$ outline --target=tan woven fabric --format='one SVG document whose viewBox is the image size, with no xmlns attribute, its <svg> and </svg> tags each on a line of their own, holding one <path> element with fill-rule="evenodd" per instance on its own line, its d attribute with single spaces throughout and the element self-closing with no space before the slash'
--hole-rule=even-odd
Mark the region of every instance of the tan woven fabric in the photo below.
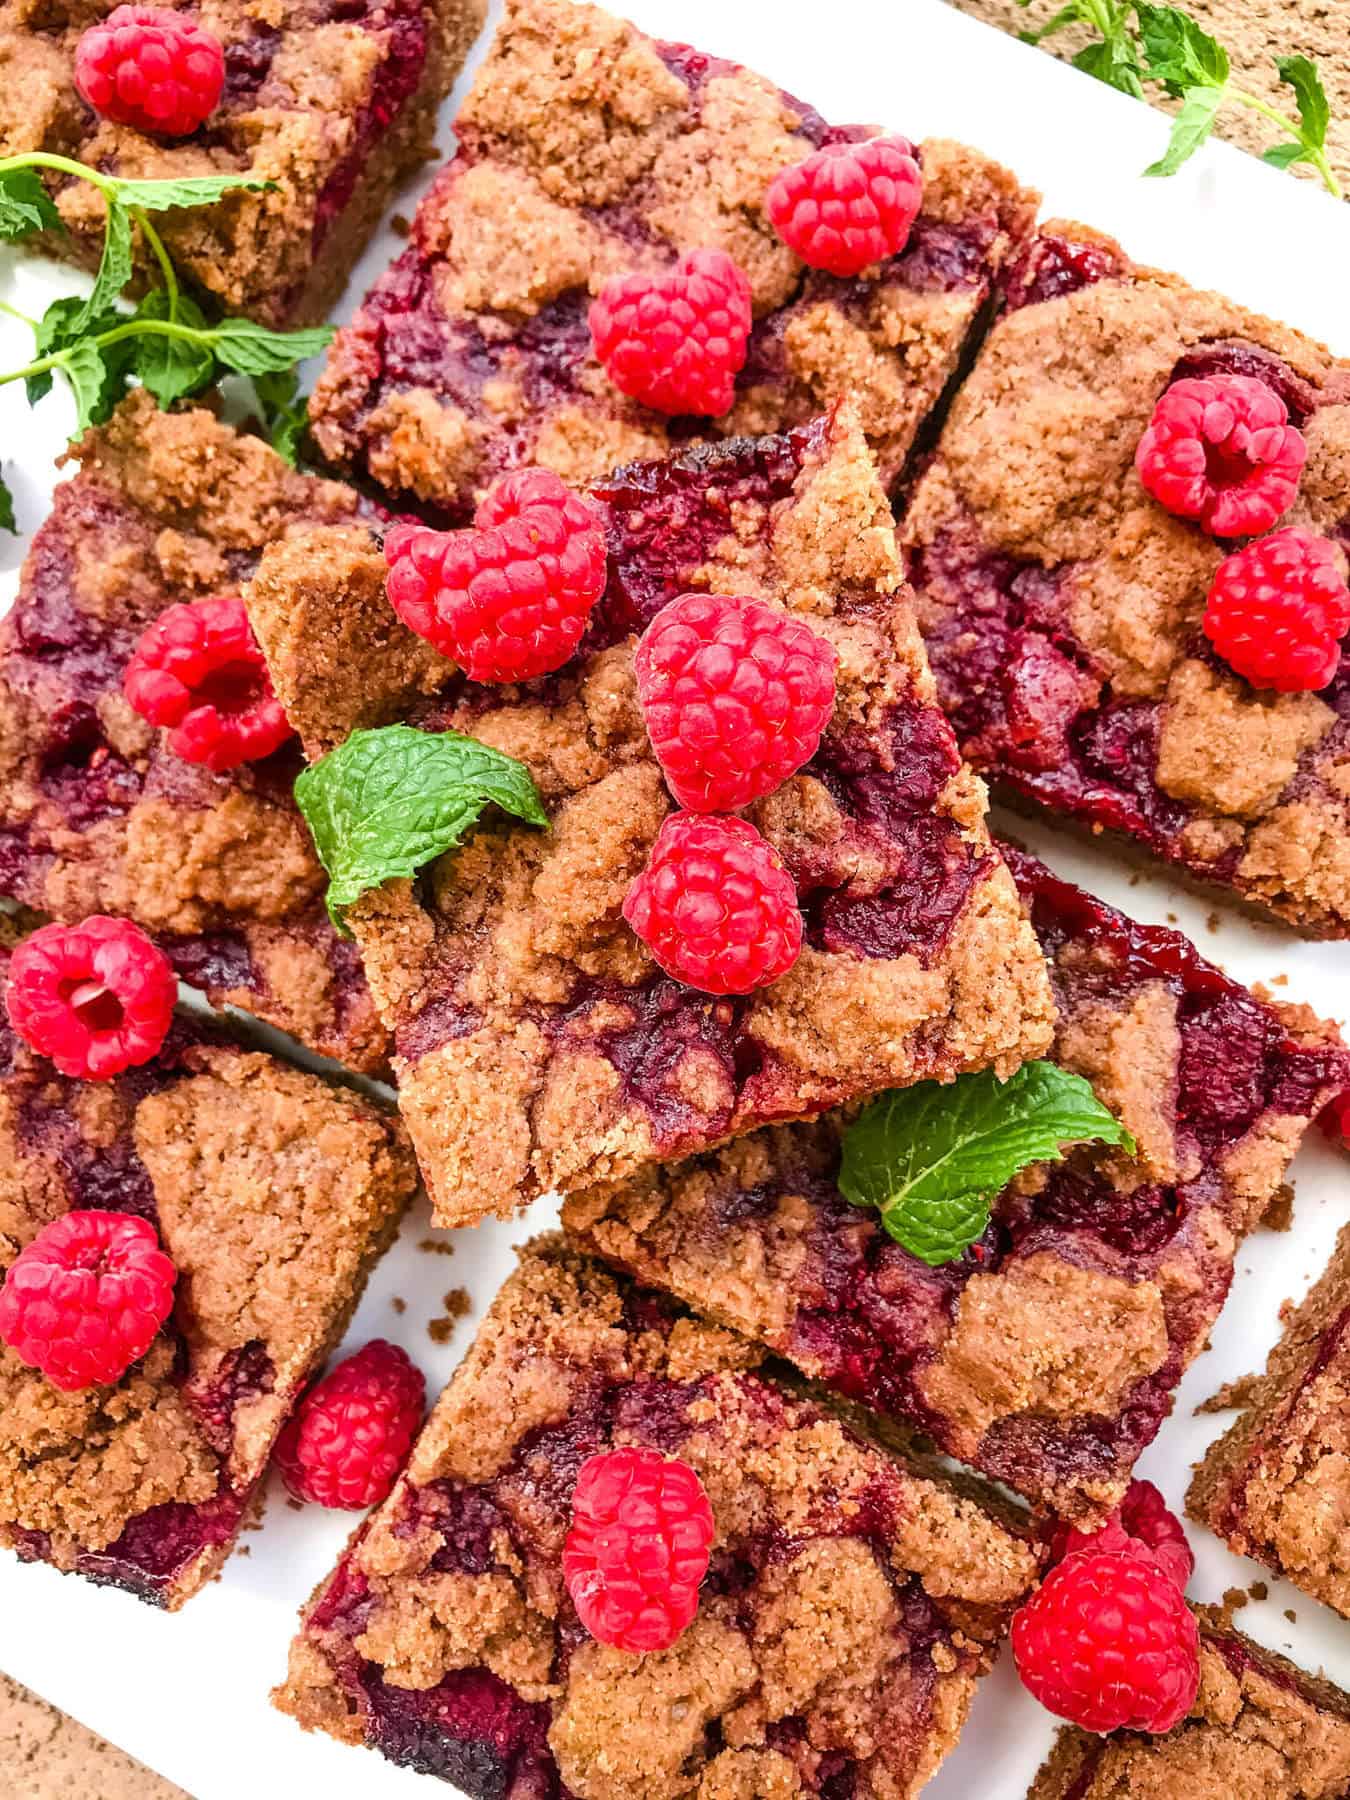
<svg viewBox="0 0 1350 1800">
<path fill-rule="evenodd" d="M 184 1791 L 154 1774 L 5 1675 L 0 1675 L 0 1794 L 7 1800 L 191 1800 Z"/>
</svg>

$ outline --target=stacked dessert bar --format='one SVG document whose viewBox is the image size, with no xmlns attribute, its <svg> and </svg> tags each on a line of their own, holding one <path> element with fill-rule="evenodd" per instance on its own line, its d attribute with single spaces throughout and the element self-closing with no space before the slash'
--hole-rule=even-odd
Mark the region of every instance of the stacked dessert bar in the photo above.
<svg viewBox="0 0 1350 1800">
<path fill-rule="evenodd" d="M 1308 1126 L 1350 1086 L 1350 1055 L 1333 1025 L 1237 984 L 1174 930 L 1139 924 L 989 831 L 985 787 L 1102 831 L 1315 935 L 1350 936 L 1350 679 L 1342 675 L 1350 374 L 1317 344 L 1148 269 L 1086 227 L 1035 224 L 1036 197 L 978 151 L 834 125 L 752 72 L 566 0 L 510 0 L 405 248 L 336 337 L 310 406 L 317 451 L 363 489 L 291 470 L 252 434 L 137 393 L 83 439 L 0 632 L 0 891 L 68 926 L 94 913 L 201 990 L 360 1070 L 392 1069 L 437 1224 L 471 1225 L 558 1193 L 564 1231 L 529 1242 L 410 1455 L 305 1609 L 278 1704 L 299 1721 L 495 1800 L 894 1800 L 917 1794 L 951 1746 L 1012 1619 L 1044 1618 L 1082 1558 L 1139 1558 L 1134 1470 L 1225 1303 L 1242 1240 L 1285 1200 L 1287 1169 Z M 18 1197 L 0 1215 L 6 1269 L 60 1220 L 143 1221 L 178 1274 L 175 1303 L 115 1382 L 62 1388 L 26 1274 L 0 1289 L 0 1537 L 20 1551 L 178 1605 L 225 1556 L 280 1429 L 341 1328 L 414 1180 L 410 1148 L 379 1110 L 197 1021 L 108 1078 L 43 1059 L 23 1026 L 44 1006 L 105 1036 L 109 991 L 77 975 L 35 1000 L 20 971 L 0 1086 Z M 314 315 L 428 128 L 478 15 L 402 1 L 269 22 L 224 10 L 225 93 L 210 151 L 276 182 L 165 230 L 191 278 L 222 304 L 276 322 Z M 1350 1786 L 1350 1703 L 1184 1603 L 1162 1555 L 1146 1561 L 1193 1686 L 1157 1734 L 1066 1735 L 1037 1780 L 1036 1799 L 1246 1792 L 1252 1766 L 1281 1800 L 1333 1800 Z M 1194 1515 L 1345 1611 L 1344 1250 L 1195 1483 Z M 44 79 L 0 104 L 0 143 L 134 164 L 135 136 L 72 98 L 73 19 L 0 27 L 0 62 Z M 958 1153 L 962 1106 L 994 1118 L 1053 1090 L 1066 1112 L 990 1175 L 899 1205 Z M 754 928 L 692 956 L 690 938 L 754 890 Z M 853 1156 L 880 1142 L 884 1195 L 860 1194 Z M 184 170 L 207 146 L 190 134 L 145 171 Z M 90 222 L 55 183 L 77 257 Z M 916 1149 L 886 1137 L 907 1106 L 923 1123 Z M 299 1427 L 282 1464 L 306 1492 Z"/>
</svg>

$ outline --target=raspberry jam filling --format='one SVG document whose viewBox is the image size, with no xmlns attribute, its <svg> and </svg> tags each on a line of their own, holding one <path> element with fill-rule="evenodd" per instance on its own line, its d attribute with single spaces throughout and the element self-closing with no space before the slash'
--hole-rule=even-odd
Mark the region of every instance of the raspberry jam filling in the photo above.
<svg viewBox="0 0 1350 1800">
<path fill-rule="evenodd" d="M 645 1378 L 615 1386 L 600 1380 L 562 1423 L 527 1433 L 502 1471 L 475 1488 L 443 1480 L 405 1491 L 391 1532 L 419 1545 L 440 1537 L 426 1564 L 431 1570 L 479 1575 L 509 1565 L 526 1581 L 532 1558 L 553 1563 L 571 1511 L 578 1472 L 592 1455 L 610 1448 L 616 1436 L 675 1457 L 692 1430 L 707 1433 L 708 1382 Z M 396 1686 L 354 1647 L 369 1628 L 377 1602 L 365 1576 L 353 1563 L 362 1539 L 359 1535 L 306 1624 L 307 1635 L 319 1645 L 361 1722 L 366 1740 L 393 1761 L 454 1782 L 477 1800 L 567 1800 L 548 1742 L 550 1706 L 523 1700 L 507 1683 L 481 1667 L 453 1671 L 425 1691 Z M 749 1638 L 755 1636 L 761 1577 L 784 1566 L 823 1536 L 853 1536 L 889 1546 L 906 1505 L 899 1474 L 881 1468 L 854 1510 L 829 1509 L 791 1537 L 774 1524 L 714 1552 L 701 1597 Z M 954 1651 L 955 1626 L 915 1576 L 892 1575 L 897 1634 L 907 1653 L 906 1699 L 893 1724 L 914 1737 L 916 1758 L 931 1729 L 939 1663 Z M 769 1725 L 766 1741 L 796 1764 L 804 1791 L 836 1799 L 855 1793 L 859 1764 L 844 1751 L 817 1751 L 806 1716 L 791 1713 Z M 570 1654 L 590 1641 L 564 1595 L 557 1624 L 552 1680 L 565 1684 Z M 627 1324 L 631 1330 L 670 1330 L 676 1313 L 666 1299 L 631 1291 Z M 776 1390 L 752 1376 L 739 1377 L 737 1401 L 771 1424 L 782 1417 L 783 1402 Z M 717 1721 L 709 1725 L 709 1757 L 722 1745 Z"/>
</svg>

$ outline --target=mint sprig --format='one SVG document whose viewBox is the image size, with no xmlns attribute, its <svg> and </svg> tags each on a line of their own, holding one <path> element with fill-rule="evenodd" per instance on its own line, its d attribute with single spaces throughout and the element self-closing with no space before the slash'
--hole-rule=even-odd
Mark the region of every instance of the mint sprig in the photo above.
<svg viewBox="0 0 1350 1800">
<path fill-rule="evenodd" d="M 1275 58 L 1280 80 L 1293 90 L 1298 116 L 1294 119 L 1234 82 L 1227 50 L 1180 7 L 1146 4 L 1141 0 L 1070 0 L 1039 28 L 1021 33 L 1023 40 L 1037 44 L 1071 26 L 1084 26 L 1094 37 L 1070 59 L 1075 66 L 1125 93 L 1144 99 L 1150 83 L 1181 102 L 1164 155 L 1143 172 L 1157 176 L 1173 175 L 1207 139 L 1223 107 L 1231 103 L 1252 110 L 1271 122 L 1284 136 L 1264 153 L 1263 160 L 1281 169 L 1302 162 L 1314 167 L 1328 192 L 1339 199 L 1343 192 L 1325 152 L 1330 106 L 1315 63 L 1302 54 Z"/>
<path fill-rule="evenodd" d="M 1005 1083 L 989 1072 L 959 1076 L 951 1085 L 929 1082 L 889 1092 L 870 1104 L 845 1133 L 839 1183 L 842 1194 L 855 1206 L 877 1208 L 885 1230 L 915 1256 L 934 1267 L 954 1259 L 985 1233 L 992 1202 L 1018 1173 L 1033 1163 L 1060 1160 L 1068 1146 L 1096 1141 L 1135 1153 L 1133 1137 L 1098 1099 L 1086 1080 L 1047 1061 L 1027 1063 Z"/>
<path fill-rule="evenodd" d="M 394 878 L 411 878 L 424 866 L 456 845 L 490 802 L 529 824 L 547 827 L 549 820 L 529 771 L 518 761 L 468 736 L 453 732 L 427 733 L 402 724 L 358 731 L 296 779 L 295 795 L 329 879 L 327 906 L 335 927 L 346 935 L 342 911 L 368 891 Z"/>
<path fill-rule="evenodd" d="M 152 215 L 176 209 L 215 205 L 233 191 L 268 189 L 276 184 L 245 174 L 162 180 L 123 179 L 61 155 L 36 153 L 0 159 L 0 241 L 19 242 L 38 233 L 63 230 L 61 218 L 42 181 L 42 170 L 90 182 L 103 196 L 106 217 L 103 249 L 92 291 L 86 299 L 65 296 L 53 302 L 39 321 L 0 304 L 0 308 L 28 325 L 34 333 L 34 355 L 27 365 L 0 375 L 0 385 L 23 379 L 30 405 L 49 394 L 55 374 L 63 377 L 75 398 L 77 433 L 105 421 L 135 381 L 143 384 L 163 407 L 199 393 L 233 374 L 250 378 L 277 445 L 293 464 L 303 429 L 303 403 L 297 397 L 293 371 L 299 361 L 322 352 L 333 335 L 329 326 L 281 333 L 244 319 L 209 320 L 200 305 L 184 292 Z M 135 237 L 138 233 L 158 268 L 160 281 L 133 310 L 126 305 L 125 290 L 133 274 Z M 264 386 L 291 375 L 290 387 Z M 8 498 L 0 481 L 0 509 Z"/>
</svg>

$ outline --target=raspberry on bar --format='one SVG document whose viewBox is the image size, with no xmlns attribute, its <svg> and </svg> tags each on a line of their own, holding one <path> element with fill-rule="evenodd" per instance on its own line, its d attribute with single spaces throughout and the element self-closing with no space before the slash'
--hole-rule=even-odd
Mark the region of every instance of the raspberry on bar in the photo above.
<svg viewBox="0 0 1350 1800">
<path fill-rule="evenodd" d="M 159 229 L 177 268 L 219 310 L 277 327 L 317 322 L 327 315 L 401 179 L 431 151 L 438 108 L 485 19 L 485 0 L 353 0 L 336 9 L 329 0 L 292 0 L 273 17 L 248 0 L 217 0 L 199 16 L 156 6 L 83 6 L 60 0 L 48 7 L 8 7 L 0 29 L 0 153 L 59 153 L 112 173 L 154 180 L 246 173 L 272 185 L 267 191 L 237 191 L 215 206 L 162 214 Z M 103 199 L 86 182 L 47 175 L 65 230 L 42 236 L 44 251 L 93 267 L 102 253 Z"/>
<path fill-rule="evenodd" d="M 781 436 L 696 449 L 666 463 L 633 464 L 589 491 L 608 540 L 608 583 L 577 655 L 555 674 L 513 688 L 469 683 L 397 621 L 385 594 L 386 560 L 376 537 L 359 528 L 296 535 L 268 551 L 245 597 L 282 703 L 314 756 L 360 729 L 400 720 L 426 731 L 463 732 L 525 763 L 551 820 L 548 830 L 491 812 L 420 876 L 368 891 L 347 913 L 394 1043 L 401 1096 L 440 1222 L 457 1224 L 710 1146 L 767 1121 L 807 1116 L 866 1092 L 993 1065 L 1008 1074 L 1050 1041 L 1051 1002 L 1042 959 L 984 824 L 984 793 L 962 767 L 933 693 L 899 567 L 890 513 L 854 416 L 846 410 Z M 713 998 L 665 975 L 623 916 L 624 902 L 673 806 L 644 723 L 634 668 L 634 642 L 666 603 L 694 587 L 732 596 L 749 592 L 799 618 L 833 647 L 838 665 L 834 712 L 813 758 L 747 814 L 796 884 L 802 947 L 786 974 L 749 994 Z M 776 916 L 775 945 L 787 945 L 786 922 Z"/>
<path fill-rule="evenodd" d="M 1187 1500 L 1188 1515 L 1217 1533 L 1238 1554 L 1252 1557 L 1350 1619 L 1350 1275 L 1350 1225 L 1341 1232 L 1331 1264 L 1289 1319 L 1262 1376 L 1216 1396 L 1210 1408 L 1238 1404 L 1242 1414 L 1199 1463 Z"/>
<path fill-rule="evenodd" d="M 1343 590 L 1350 508 L 1350 369 L 1316 344 L 1221 297 L 1132 264 L 1116 244 L 1079 226 L 1047 224 L 1009 277 L 1007 309 L 986 339 L 910 501 L 901 532 L 939 693 L 967 757 L 1002 796 L 1124 841 L 1317 937 L 1350 936 L 1350 674 L 1339 647 L 1349 615 Z M 1154 438 L 1160 413 L 1185 439 L 1176 468 L 1159 469 Z M 1277 536 L 1248 545 L 1216 533 L 1262 531 L 1278 523 Z"/>
<path fill-rule="evenodd" d="M 183 977 L 218 1003 L 239 1006 L 357 1069 L 383 1068 L 388 1046 L 353 947 L 333 933 L 322 902 L 324 876 L 290 791 L 302 761 L 293 737 L 268 757 L 217 773 L 172 751 L 169 728 L 155 728 L 127 701 L 122 680 L 138 646 L 179 603 L 234 603 L 264 544 L 302 526 L 353 519 L 360 505 L 349 489 L 292 472 L 260 439 L 239 435 L 203 410 L 165 414 L 140 392 L 78 445 L 79 471 L 56 487 L 51 514 L 33 539 L 14 606 L 0 627 L 0 894 L 59 920 L 77 924 L 92 912 L 125 915 L 149 931 Z"/>
<path fill-rule="evenodd" d="M 363 472 L 389 493 L 415 495 L 461 521 L 504 468 L 541 464 L 582 486 L 630 459 L 658 457 L 691 436 L 780 432 L 855 394 L 885 487 L 892 488 L 985 310 L 997 273 L 1031 229 L 1037 199 L 996 163 L 954 142 L 930 141 L 917 148 L 923 204 L 897 252 L 846 278 L 806 266 L 788 240 L 815 256 L 815 235 L 777 227 L 768 213 L 770 185 L 821 150 L 873 139 L 872 127 L 834 126 L 748 69 L 682 45 L 656 41 L 599 8 L 563 0 L 509 0 L 497 35 L 456 122 L 458 152 L 420 205 L 408 248 L 376 283 L 333 347 L 310 408 L 316 438 L 333 464 Z M 743 356 L 734 306 L 719 307 L 715 355 L 699 355 L 701 323 L 676 358 L 694 384 L 663 381 L 670 345 L 642 345 L 596 296 L 640 282 L 652 307 L 671 298 L 683 258 L 714 251 L 749 283 L 754 323 Z M 880 228 L 894 242 L 911 196 L 889 164 L 870 175 L 888 185 Z M 601 357 L 591 337 L 599 310 Z"/>
<path fill-rule="evenodd" d="M 934 1268 L 887 1235 L 876 1212 L 849 1205 L 838 1187 L 842 1118 L 760 1132 L 672 1168 L 654 1168 L 567 1199 L 563 1224 L 587 1251 L 766 1344 L 818 1383 L 923 1433 L 941 1449 L 1067 1518 L 1091 1523 L 1123 1499 L 1133 1463 L 1161 1426 L 1185 1369 L 1201 1349 L 1229 1290 L 1237 1244 L 1276 1199 L 1301 1136 L 1350 1071 L 1350 1051 L 1305 1009 L 1264 1003 L 1207 961 L 1176 931 L 1137 924 L 1010 846 L 1003 849 L 1049 962 L 1060 1022 L 1050 1058 L 1086 1079 L 1136 1138 L 1137 1157 L 1099 1147 L 1023 1171 L 994 1203 L 987 1230 L 965 1253 Z"/>
<path fill-rule="evenodd" d="M 306 1607 L 276 1704 L 303 1724 L 450 1782 L 474 1800 L 569 1794 L 577 1800 L 674 1800 L 678 1796 L 883 1795 L 913 1800 L 956 1740 L 978 1683 L 1038 1569 L 1038 1554 L 1007 1510 L 980 1488 L 880 1448 L 762 1372 L 753 1346 L 615 1278 L 552 1238 L 528 1246 L 431 1416 L 391 1497 L 362 1527 Z M 564 1550 L 597 1457 L 630 1463 L 653 1451 L 671 1471 L 662 1498 L 706 1544 L 697 1489 L 712 1511 L 711 1555 L 692 1616 L 669 1647 L 641 1653 L 596 1641 L 572 1604 Z"/>
<path fill-rule="evenodd" d="M 0 1231 L 0 1271 L 63 1259 L 85 1269 L 98 1245 L 105 1271 L 140 1263 L 127 1298 L 165 1300 L 162 1265 L 175 1272 L 174 1310 L 119 1379 L 93 1387 L 52 1337 L 55 1309 L 30 1303 L 33 1283 L 25 1280 L 17 1307 L 0 1285 L 4 1334 L 17 1348 L 0 1346 L 0 1543 L 23 1557 L 118 1586 L 156 1605 L 176 1609 L 218 1571 L 253 1504 L 272 1445 L 287 1416 L 343 1331 L 372 1264 L 391 1238 L 417 1177 L 402 1127 L 368 1103 L 180 1015 L 154 1061 L 95 1085 L 62 1076 L 9 1029 L 0 1014 L 0 1111 L 6 1121 L 1 1149 L 13 1183 Z M 85 1353 L 93 1342 L 86 1319 L 73 1341 Z M 127 1333 L 128 1310 L 103 1325 Z M 6 979 L 12 953 L 0 948 L 0 984 Z M 56 1360 L 60 1382 L 32 1365 Z"/>
<path fill-rule="evenodd" d="M 1217 1608 L 1195 1608 L 1200 1634 L 1200 1689 L 1189 1715 L 1162 1737 L 1124 1730 L 1105 1737 L 1080 1729 L 1061 1729 L 1052 1752 L 1033 1783 L 1027 1800 L 1132 1800 L 1133 1796 L 1173 1800 L 1234 1800 L 1238 1796 L 1260 1795 L 1262 1800 L 1335 1800 L 1350 1791 L 1350 1697 L 1325 1679 L 1316 1678 L 1240 1633 Z"/>
</svg>

